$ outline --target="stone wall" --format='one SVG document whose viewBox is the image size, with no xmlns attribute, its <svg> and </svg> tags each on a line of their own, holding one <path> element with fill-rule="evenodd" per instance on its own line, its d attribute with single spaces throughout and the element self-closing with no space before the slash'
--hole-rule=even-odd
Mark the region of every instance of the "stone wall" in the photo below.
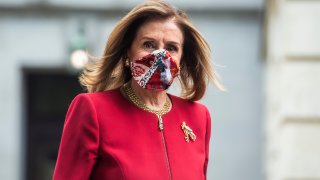
<svg viewBox="0 0 320 180">
<path fill-rule="evenodd" d="M 267 116 L 266 120 L 267 142 L 267 171 L 268 179 L 273 180 L 299 180 L 320 179 L 320 90 L 320 1 L 285 0 L 272 0 L 268 2 L 267 25 L 267 97 Z"/>
</svg>

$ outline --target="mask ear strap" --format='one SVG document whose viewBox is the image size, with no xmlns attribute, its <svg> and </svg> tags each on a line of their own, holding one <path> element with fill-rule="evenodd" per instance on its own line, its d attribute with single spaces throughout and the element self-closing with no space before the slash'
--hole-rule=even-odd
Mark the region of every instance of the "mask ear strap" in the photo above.
<svg viewBox="0 0 320 180">
<path fill-rule="evenodd" d="M 173 76 L 176 77 L 180 77 L 180 69 L 179 67 L 178 72 Z"/>
</svg>

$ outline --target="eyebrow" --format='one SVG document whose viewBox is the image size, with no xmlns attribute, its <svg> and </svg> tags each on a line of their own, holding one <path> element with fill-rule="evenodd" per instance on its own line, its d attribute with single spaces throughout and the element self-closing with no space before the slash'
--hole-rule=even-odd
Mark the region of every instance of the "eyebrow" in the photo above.
<svg viewBox="0 0 320 180">
<path fill-rule="evenodd" d="M 156 41 L 156 39 L 146 36 L 142 37 L 140 41 L 143 40 L 149 40 Z M 174 41 L 167 41 L 167 43 L 178 45 L 183 45 L 181 43 Z"/>
</svg>

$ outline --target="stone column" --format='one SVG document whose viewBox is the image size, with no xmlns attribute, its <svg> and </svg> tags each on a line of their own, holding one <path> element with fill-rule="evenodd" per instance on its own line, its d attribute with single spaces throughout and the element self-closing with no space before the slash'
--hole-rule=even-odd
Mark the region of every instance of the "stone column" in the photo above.
<svg viewBox="0 0 320 180">
<path fill-rule="evenodd" d="M 266 84 L 266 137 L 267 141 L 266 146 L 266 172 L 268 180 L 311 180 L 320 179 L 320 0 L 270 0 L 267 2 L 266 25 L 266 63 L 267 67 Z"/>
</svg>

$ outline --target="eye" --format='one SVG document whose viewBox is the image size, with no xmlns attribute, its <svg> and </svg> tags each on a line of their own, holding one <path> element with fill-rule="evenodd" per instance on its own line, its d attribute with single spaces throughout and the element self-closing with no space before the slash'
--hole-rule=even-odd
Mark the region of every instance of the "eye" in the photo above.
<svg viewBox="0 0 320 180">
<path fill-rule="evenodd" d="M 177 47 L 174 45 L 170 45 L 165 49 L 171 53 L 174 53 L 178 51 L 178 47 Z"/>
<path fill-rule="evenodd" d="M 143 48 L 147 50 L 150 50 L 155 49 L 155 46 L 153 42 L 151 41 L 147 41 L 143 43 Z"/>
</svg>

